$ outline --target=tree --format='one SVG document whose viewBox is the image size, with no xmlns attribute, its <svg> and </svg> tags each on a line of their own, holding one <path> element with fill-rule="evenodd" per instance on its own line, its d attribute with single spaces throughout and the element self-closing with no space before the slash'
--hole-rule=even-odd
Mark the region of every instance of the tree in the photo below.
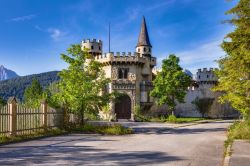
<svg viewBox="0 0 250 166">
<path fill-rule="evenodd" d="M 227 35 L 221 46 L 227 54 L 226 56 L 218 60 L 219 69 L 216 73 L 219 78 L 219 82 L 217 86 L 212 90 L 224 92 L 220 97 L 219 100 L 221 102 L 229 101 L 231 103 L 232 107 L 241 112 L 244 118 L 250 118 L 250 6 L 250 0 L 240 0 L 237 5 L 225 14 L 233 14 L 235 17 L 228 21 L 235 26 L 235 30 Z"/>
<path fill-rule="evenodd" d="M 112 94 L 108 93 L 101 93 L 105 87 L 110 81 L 110 79 L 105 78 L 105 74 L 102 68 L 102 64 L 94 60 L 92 56 L 90 56 L 87 52 L 82 50 L 80 45 L 76 44 L 71 46 L 67 51 L 67 54 L 61 54 L 61 58 L 67 63 L 69 64 L 69 68 L 62 70 L 59 74 L 60 78 L 59 85 L 59 91 L 58 96 L 61 102 L 65 105 L 67 105 L 70 110 L 80 114 L 81 115 L 81 119 L 82 125 L 84 122 L 84 114 L 89 113 L 97 114 L 101 107 L 107 104 L 112 97 Z M 85 60 L 88 59 L 88 62 Z"/>
<path fill-rule="evenodd" d="M 43 91 L 42 87 L 37 79 L 33 79 L 32 84 L 28 87 L 25 89 L 24 96 L 24 101 L 25 105 L 32 108 L 36 108 L 40 106 L 40 103 L 43 97 Z"/>
<path fill-rule="evenodd" d="M 184 102 L 184 98 L 186 94 L 187 88 L 191 83 L 191 77 L 184 73 L 182 69 L 179 65 L 179 58 L 177 57 L 173 54 L 171 54 L 168 59 L 164 59 L 162 62 L 162 71 L 159 72 L 153 82 L 154 87 L 150 94 L 151 96 L 156 98 L 157 100 L 157 104 L 160 105 L 167 104 L 168 108 L 172 111 L 172 114 L 174 114 L 175 107 L 176 105 L 176 101 L 180 102 Z"/>
<path fill-rule="evenodd" d="M 7 103 L 0 95 L 0 108 L 6 105 Z"/>
</svg>

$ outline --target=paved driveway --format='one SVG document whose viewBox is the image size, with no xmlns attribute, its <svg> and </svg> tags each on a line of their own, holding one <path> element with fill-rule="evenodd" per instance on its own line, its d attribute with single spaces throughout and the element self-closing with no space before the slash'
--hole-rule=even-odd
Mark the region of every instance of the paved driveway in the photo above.
<svg viewBox="0 0 250 166">
<path fill-rule="evenodd" d="M 137 134 L 122 136 L 105 136 L 85 134 L 74 134 L 63 136 L 53 137 L 2 146 L 0 146 L 0 165 L 74 165 L 153 165 L 176 165 L 185 166 L 192 165 L 203 166 L 210 165 L 212 166 L 221 165 L 223 161 L 223 142 L 226 138 L 226 129 L 230 123 L 230 121 L 220 121 L 183 127 L 173 128 L 172 125 L 156 123 L 137 123 L 129 126 L 136 127 Z"/>
</svg>

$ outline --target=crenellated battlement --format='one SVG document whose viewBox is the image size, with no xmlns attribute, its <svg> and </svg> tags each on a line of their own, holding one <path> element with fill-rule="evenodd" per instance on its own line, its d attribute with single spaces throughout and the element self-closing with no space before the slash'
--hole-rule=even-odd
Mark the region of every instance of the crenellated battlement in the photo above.
<svg viewBox="0 0 250 166">
<path fill-rule="evenodd" d="M 211 83 L 213 84 L 217 82 L 218 80 L 218 79 L 214 72 L 217 69 L 211 68 L 204 68 L 202 69 L 198 69 L 197 73 L 196 74 L 196 81 L 201 84 L 202 83 Z"/>
<path fill-rule="evenodd" d="M 102 44 L 102 40 L 97 39 L 99 40 L 95 39 L 84 39 L 83 41 L 82 39 L 82 44 L 87 43 L 98 43 Z"/>
<path fill-rule="evenodd" d="M 127 57 L 138 57 L 140 54 L 136 52 L 131 53 L 133 52 L 126 52 L 128 53 L 124 52 L 119 52 L 113 53 L 115 52 L 108 52 L 110 53 L 105 53 L 101 55 L 95 57 L 95 59 L 104 59 L 108 57 L 119 58 L 119 57 L 123 58 L 122 57 L 126 58 Z"/>
<path fill-rule="evenodd" d="M 133 53 L 129 52 L 128 53 L 124 52 L 119 52 L 113 53 L 115 52 L 108 52 L 110 53 L 106 53 L 99 55 L 95 56 L 95 60 L 96 60 L 102 63 L 108 63 L 106 64 L 117 63 L 131 63 L 142 64 L 146 63 L 147 59 L 144 57 L 139 56 L 140 54 L 136 52 Z"/>
<path fill-rule="evenodd" d="M 202 68 L 204 69 L 198 69 L 199 74 L 200 73 L 207 72 L 215 72 L 213 71 L 217 69 L 212 68 L 208 68 L 210 69 L 206 68 Z"/>
</svg>

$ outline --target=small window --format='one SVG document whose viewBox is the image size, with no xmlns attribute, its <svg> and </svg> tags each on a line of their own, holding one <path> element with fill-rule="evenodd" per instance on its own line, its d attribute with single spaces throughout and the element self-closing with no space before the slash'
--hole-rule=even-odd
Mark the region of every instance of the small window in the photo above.
<svg viewBox="0 0 250 166">
<path fill-rule="evenodd" d="M 149 48 L 149 52 L 151 52 L 151 48 Z"/>
<path fill-rule="evenodd" d="M 200 75 L 198 77 L 200 80 Z"/>
<path fill-rule="evenodd" d="M 207 75 L 207 78 L 209 78 L 209 75 Z"/>
<path fill-rule="evenodd" d="M 91 46 L 91 49 L 94 49 L 94 46 Z"/>
<path fill-rule="evenodd" d="M 101 47 L 99 45 L 99 50 L 101 50 Z"/>
<path fill-rule="evenodd" d="M 119 68 L 118 71 L 118 78 L 121 79 L 127 79 L 128 78 L 128 74 L 129 70 L 128 68 Z"/>
<path fill-rule="evenodd" d="M 140 48 L 138 48 L 138 52 L 140 52 Z"/>
<path fill-rule="evenodd" d="M 146 48 L 144 46 L 144 52 L 146 52 Z"/>
<path fill-rule="evenodd" d="M 118 74 L 118 78 L 121 79 L 123 78 L 123 72 L 121 68 L 119 68 Z"/>
</svg>

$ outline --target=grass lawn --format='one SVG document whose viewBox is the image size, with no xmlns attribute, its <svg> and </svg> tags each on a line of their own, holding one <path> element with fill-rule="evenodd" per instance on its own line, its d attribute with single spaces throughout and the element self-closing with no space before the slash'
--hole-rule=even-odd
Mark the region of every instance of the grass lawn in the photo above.
<svg viewBox="0 0 250 166">
<path fill-rule="evenodd" d="M 46 132 L 35 132 L 31 134 L 27 135 L 7 136 L 1 136 L 0 134 L 0 145 L 3 144 L 15 142 L 18 142 L 28 140 L 44 137 L 53 136 L 64 135 L 62 134 L 77 133 L 95 134 L 112 135 L 120 135 L 131 134 L 133 133 L 132 129 L 128 128 L 126 128 L 120 125 L 104 126 L 96 126 L 88 124 L 83 125 L 85 126 L 75 127 L 71 128 L 67 130 L 53 129 L 50 130 Z"/>
<path fill-rule="evenodd" d="M 14 142 L 18 142 L 22 141 L 29 140 L 37 138 L 52 136 L 62 135 L 63 134 L 67 133 L 67 131 L 59 129 L 51 129 L 46 132 L 42 131 L 38 132 L 36 132 L 26 135 L 22 135 L 10 136 L 0 135 L 0 145 L 3 144 Z"/>
<path fill-rule="evenodd" d="M 177 118 L 173 120 L 169 119 L 166 119 L 166 122 L 175 123 L 189 123 L 202 120 L 207 120 L 204 118 Z"/>
<path fill-rule="evenodd" d="M 190 118 L 186 117 L 180 118 L 170 115 L 169 117 L 163 117 L 165 116 L 159 117 L 146 117 L 140 116 L 138 117 L 139 121 L 150 122 L 161 122 L 176 123 L 189 123 L 202 120 L 206 120 L 206 118 Z"/>
</svg>

